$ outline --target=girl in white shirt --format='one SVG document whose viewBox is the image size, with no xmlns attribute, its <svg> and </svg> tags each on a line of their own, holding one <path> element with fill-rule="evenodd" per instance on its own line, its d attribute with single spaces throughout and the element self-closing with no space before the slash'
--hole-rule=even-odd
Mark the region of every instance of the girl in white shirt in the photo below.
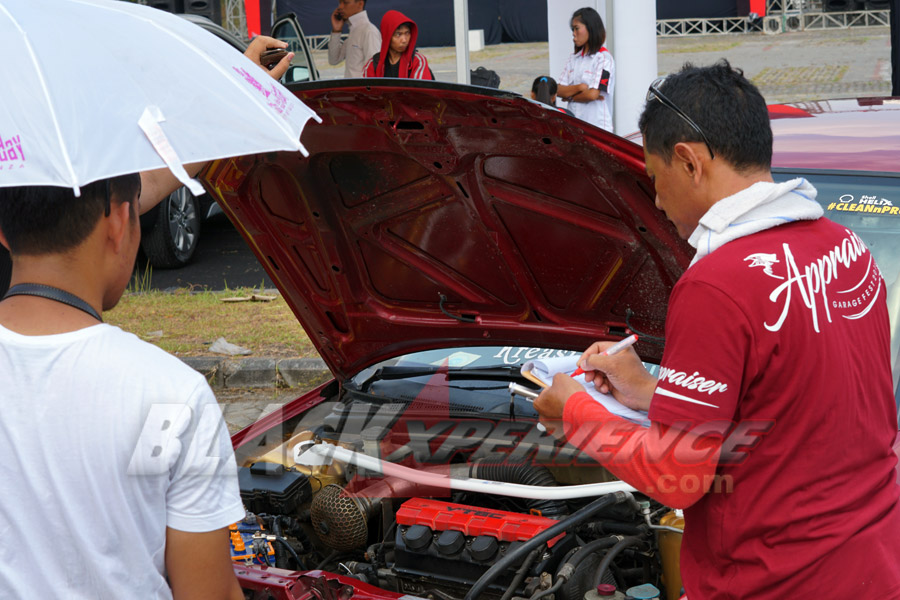
<svg viewBox="0 0 900 600">
<path fill-rule="evenodd" d="M 576 117 L 609 131 L 613 131 L 612 108 L 615 74 L 615 63 L 610 53 L 603 45 L 606 40 L 606 32 L 602 19 L 594 9 L 587 7 L 575 10 L 571 22 L 574 46 L 574 52 L 568 59 L 559 79 L 558 96 L 569 103 L 568 107 Z"/>
</svg>

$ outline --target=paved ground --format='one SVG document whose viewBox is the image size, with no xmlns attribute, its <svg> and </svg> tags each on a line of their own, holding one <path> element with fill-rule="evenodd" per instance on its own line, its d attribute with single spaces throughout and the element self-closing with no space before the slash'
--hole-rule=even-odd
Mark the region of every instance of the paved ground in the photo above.
<svg viewBox="0 0 900 600">
<path fill-rule="evenodd" d="M 659 74 L 675 71 L 687 60 L 696 64 L 709 64 L 723 57 L 742 69 L 760 87 L 768 102 L 772 103 L 811 99 L 819 99 L 865 95 L 884 95 L 890 93 L 890 48 L 889 27 L 873 27 L 848 30 L 815 31 L 777 34 L 734 34 L 657 39 Z M 502 88 L 521 93 L 529 92 L 533 79 L 549 70 L 548 47 L 545 43 L 487 45 L 483 51 L 471 53 L 470 67 L 484 66 L 500 74 Z M 456 81 L 455 52 L 452 47 L 420 49 L 428 58 L 438 80 Z M 327 65 L 327 51 L 317 51 L 314 57 L 322 78 L 337 78 L 343 76 L 343 65 L 335 67 Z"/>
<path fill-rule="evenodd" d="M 763 34 L 723 35 L 683 38 L 663 38 L 658 40 L 660 74 L 677 70 L 686 60 L 698 64 L 709 64 L 723 57 L 742 69 L 760 88 L 769 103 L 832 98 L 889 94 L 891 74 L 889 28 L 878 28 L 789 33 L 771 36 Z M 471 67 L 484 66 L 500 74 L 502 88 L 522 93 L 529 92 L 533 78 L 548 71 L 547 43 L 491 45 L 471 56 Z M 249 390 L 221 387 L 216 390 L 232 432 L 251 423 L 264 413 L 300 395 L 305 387 L 299 386 L 288 390 L 268 388 Z M 453 48 L 425 48 L 421 51 L 427 56 L 438 80 L 455 81 L 455 56 Z M 343 75 L 343 66 L 329 67 L 326 51 L 315 52 L 315 59 L 323 78 L 337 78 Z"/>
</svg>

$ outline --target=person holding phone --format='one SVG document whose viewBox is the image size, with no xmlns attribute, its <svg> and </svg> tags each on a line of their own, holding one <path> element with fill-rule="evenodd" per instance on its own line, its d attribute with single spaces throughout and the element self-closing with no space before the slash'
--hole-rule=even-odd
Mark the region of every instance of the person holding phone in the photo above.
<svg viewBox="0 0 900 600">
<path fill-rule="evenodd" d="M 273 79 L 280 79 L 290 66 L 294 53 L 288 51 L 286 42 L 267 36 L 259 35 L 252 40 L 244 53 L 250 60 L 268 70 Z M 144 214 L 159 203 L 182 185 L 166 166 L 162 168 L 141 172 L 141 190 L 139 212 Z M 4 296 L 9 288 L 12 269 L 12 261 L 8 249 L 0 242 L 0 299 Z M 191 177 L 199 173 L 207 162 L 183 165 Z"/>
<path fill-rule="evenodd" d="M 332 32 L 328 48 L 328 61 L 330 65 L 338 65 L 341 61 L 345 61 L 345 78 L 357 78 L 362 77 L 366 63 L 378 52 L 382 44 L 382 38 L 378 28 L 369 21 L 365 8 L 366 0 L 339 0 L 338 8 L 331 14 Z M 342 32 L 345 24 L 349 25 L 349 35 L 346 40 L 342 40 Z"/>
</svg>

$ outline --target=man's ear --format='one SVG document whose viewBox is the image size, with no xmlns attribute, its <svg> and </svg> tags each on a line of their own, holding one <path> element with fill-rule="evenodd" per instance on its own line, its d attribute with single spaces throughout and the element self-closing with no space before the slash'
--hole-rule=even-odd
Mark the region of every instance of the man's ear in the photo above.
<svg viewBox="0 0 900 600">
<path fill-rule="evenodd" d="M 9 246 L 5 236 L 1 230 L 0 232 L 0 245 L 1 245 L 8 250 L 9 250 Z"/>
<path fill-rule="evenodd" d="M 673 159 L 677 164 L 695 183 L 699 183 L 701 177 L 703 173 L 703 162 L 700 155 L 696 151 L 693 143 L 683 142 L 679 142 L 674 146 L 673 153 Z"/>
<path fill-rule="evenodd" d="M 107 223 L 107 237 L 115 253 L 121 252 L 128 234 L 132 226 L 132 219 L 133 219 L 131 202 L 113 202 L 111 208 L 110 215 L 103 218 Z"/>
</svg>

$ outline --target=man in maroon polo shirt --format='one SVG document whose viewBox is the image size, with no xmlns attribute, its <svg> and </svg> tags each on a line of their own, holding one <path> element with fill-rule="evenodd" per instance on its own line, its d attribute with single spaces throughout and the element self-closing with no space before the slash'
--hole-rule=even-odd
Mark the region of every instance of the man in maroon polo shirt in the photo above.
<svg viewBox="0 0 900 600">
<path fill-rule="evenodd" d="M 621 422 L 583 392 L 581 386 L 563 374 L 534 403 L 544 420 L 561 423 L 570 440 L 599 458 L 614 474 L 667 505 L 684 509 L 686 525 L 681 558 L 682 577 L 689 598 L 752 598 L 756 599 L 865 597 L 900 598 L 900 498 L 892 443 L 898 431 L 888 347 L 890 334 L 883 277 L 864 243 L 851 231 L 824 218 L 813 187 L 802 178 L 778 184 L 771 177 L 772 136 L 764 99 L 743 74 L 724 61 L 710 67 L 690 67 L 651 86 L 640 122 L 648 172 L 656 185 L 656 204 L 698 252 L 674 288 L 668 306 L 665 349 L 658 378 L 648 374 L 633 349 L 601 357 L 610 342 L 596 343 L 580 358 L 583 369 L 593 372 L 594 384 L 628 406 L 649 411 L 650 429 Z M 592 433 L 602 426 L 620 435 L 613 441 Z M 628 456 L 603 446 L 615 442 Z M 735 435 L 750 447 L 735 448 Z"/>
</svg>

